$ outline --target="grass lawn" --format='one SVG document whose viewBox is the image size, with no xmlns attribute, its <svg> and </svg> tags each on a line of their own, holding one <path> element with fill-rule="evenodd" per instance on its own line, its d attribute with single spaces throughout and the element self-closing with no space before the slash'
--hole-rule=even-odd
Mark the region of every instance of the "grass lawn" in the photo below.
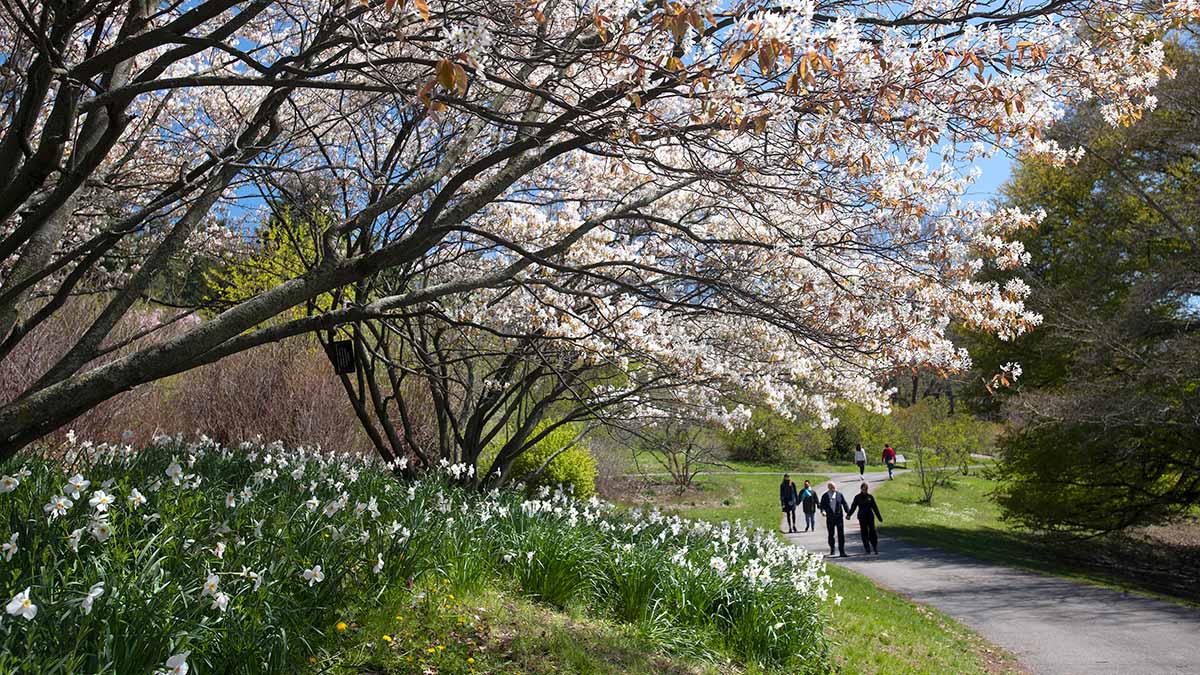
<svg viewBox="0 0 1200 675">
<path fill-rule="evenodd" d="M 956 476 L 950 485 L 940 487 L 934 492 L 932 505 L 921 504 L 922 492 L 915 473 L 906 473 L 880 485 L 874 492 L 884 517 L 887 534 L 936 547 L 968 554 L 980 558 L 1020 567 L 1035 567 L 1044 562 L 1045 552 L 1026 537 L 1008 527 L 1000 518 L 1000 509 L 987 495 L 995 483 L 978 472 L 968 476 Z"/>
<path fill-rule="evenodd" d="M 1022 672 L 1013 657 L 938 611 L 913 603 L 902 596 L 880 588 L 864 576 L 830 564 L 828 571 L 834 581 L 834 592 L 844 597 L 839 607 L 830 606 L 834 664 L 838 673 L 870 675 L 876 674 L 951 675 L 1014 673 Z M 701 497 L 701 505 L 690 507 L 686 497 L 675 504 L 675 510 L 688 517 L 717 521 L 738 519 L 777 532 L 780 517 L 777 492 L 779 475 L 739 475 L 735 476 L 709 476 L 702 479 L 701 495 L 720 495 L 720 501 L 715 504 Z M 816 484 L 826 474 L 791 472 L 800 483 L 807 477 Z"/>
<path fill-rule="evenodd" d="M 390 604 L 387 608 L 347 621 L 341 636 L 343 649 L 335 656 L 323 654 L 313 658 L 326 672 L 336 675 L 415 675 L 432 672 L 441 675 L 503 674 L 510 675 L 597 675 L 618 672 L 634 675 L 706 675 L 756 673 L 707 654 L 688 654 L 688 645 L 680 645 L 678 654 L 664 654 L 658 635 L 653 640 L 633 626 L 589 617 L 581 612 L 563 612 L 495 589 L 457 596 L 448 588 L 429 588 L 417 601 L 406 598 Z"/>
<path fill-rule="evenodd" d="M 832 474 L 848 473 L 857 471 L 857 466 L 851 462 L 839 463 L 831 463 L 823 460 L 809 459 L 803 459 L 787 465 L 781 464 L 749 462 L 734 460 L 728 460 L 724 462 L 728 469 L 737 472 L 768 472 L 776 474 L 776 483 L 780 480 L 783 473 L 790 473 L 799 485 L 806 478 L 816 481 Z"/>
</svg>

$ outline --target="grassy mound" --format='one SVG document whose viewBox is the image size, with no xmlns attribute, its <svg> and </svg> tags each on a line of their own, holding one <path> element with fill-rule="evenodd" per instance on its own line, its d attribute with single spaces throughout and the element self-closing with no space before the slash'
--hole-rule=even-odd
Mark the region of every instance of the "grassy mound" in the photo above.
<svg viewBox="0 0 1200 675">
<path fill-rule="evenodd" d="M 433 591 L 483 597 L 496 588 L 627 627 L 658 652 L 685 652 L 767 668 L 817 672 L 829 663 L 821 605 L 829 589 L 822 562 L 764 533 L 647 513 L 619 513 L 598 499 L 582 502 L 544 490 L 533 500 L 515 492 L 471 494 L 451 485 L 464 467 L 446 467 L 444 476 L 403 484 L 376 462 L 278 446 L 230 448 L 163 438 L 146 449 L 86 445 L 67 448 L 64 455 L 0 466 L 0 539 L 6 542 L 0 593 L 9 602 L 0 629 L 0 672 L 137 674 L 186 669 L 193 673 L 323 672 L 361 657 L 364 642 L 346 642 L 352 618 L 417 606 Z"/>
</svg>

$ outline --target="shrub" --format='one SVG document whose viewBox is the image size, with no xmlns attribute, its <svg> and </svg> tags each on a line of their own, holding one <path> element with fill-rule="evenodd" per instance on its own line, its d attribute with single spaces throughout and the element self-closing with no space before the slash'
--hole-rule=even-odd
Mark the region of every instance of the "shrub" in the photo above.
<svg viewBox="0 0 1200 675">
<path fill-rule="evenodd" d="M 790 420 L 775 412 L 765 408 L 756 408 L 753 413 L 750 421 L 746 428 L 733 431 L 725 435 L 725 445 L 731 459 L 746 461 L 777 464 L 789 461 L 818 455 L 829 443 L 829 432 L 806 420 Z"/>
<path fill-rule="evenodd" d="M 122 441 L 126 430 L 133 432 L 133 438 L 144 443 L 163 430 L 180 429 L 202 433 L 222 443 L 260 435 L 294 445 L 315 445 L 347 451 L 374 451 L 322 349 L 312 335 L 302 335 L 252 349 L 156 382 L 144 384 L 88 410 L 70 423 L 70 428 L 83 437 L 99 441 Z M 60 314 L 39 326 L 17 346 L 10 357 L 0 360 L 0 400 L 13 401 L 75 343 L 105 305 L 104 296 L 69 300 Z M 173 313 L 142 305 L 115 328 L 110 340 L 118 344 L 149 328 L 171 320 Z M 189 323 L 186 319 L 159 329 L 150 340 L 165 340 L 176 336 L 180 328 Z M 48 435 L 47 442 L 62 442 L 67 429 Z M 120 349 L 99 360 L 98 364 L 125 354 Z"/>
<path fill-rule="evenodd" d="M 837 410 L 838 423 L 833 431 L 827 454 L 828 460 L 836 462 L 851 461 L 857 443 L 862 444 L 867 453 L 868 461 L 880 457 L 885 444 L 898 444 L 900 436 L 900 432 L 892 416 L 872 412 L 860 405 L 852 403 L 843 403 Z"/>
<path fill-rule="evenodd" d="M 531 448 L 523 453 L 513 462 L 509 472 L 517 479 L 535 473 L 553 456 L 548 465 L 537 475 L 526 481 L 531 488 L 547 487 L 554 488 L 561 486 L 577 498 L 584 499 L 594 496 L 597 473 L 596 461 L 586 446 L 578 443 L 581 427 L 577 424 L 563 424 L 549 433 Z M 540 434 L 549 423 L 542 423 L 533 433 Z"/>
<path fill-rule="evenodd" d="M 831 435 L 831 442 L 827 452 L 827 459 L 832 462 L 842 462 L 852 460 L 857 446 L 861 441 L 860 429 L 848 420 L 839 420 Z"/>
</svg>

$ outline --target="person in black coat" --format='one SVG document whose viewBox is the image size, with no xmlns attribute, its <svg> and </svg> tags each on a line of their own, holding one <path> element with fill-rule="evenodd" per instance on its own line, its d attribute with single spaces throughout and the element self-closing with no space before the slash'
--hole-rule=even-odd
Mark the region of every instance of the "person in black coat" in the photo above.
<svg viewBox="0 0 1200 675">
<path fill-rule="evenodd" d="M 844 522 L 843 514 L 849 514 L 849 509 L 845 497 L 837 491 L 837 485 L 832 481 L 827 484 L 827 491 L 820 499 L 820 509 L 826 520 L 830 549 L 830 556 L 834 556 L 835 538 L 835 532 L 837 548 L 841 557 L 846 557 L 845 548 Z"/>
<path fill-rule="evenodd" d="M 782 482 L 780 486 L 780 500 L 783 512 L 786 516 L 788 533 L 795 533 L 795 509 L 798 502 L 798 496 L 796 485 L 791 480 L 788 474 L 784 474 Z"/>
<path fill-rule="evenodd" d="M 869 492 L 869 485 L 864 481 L 860 488 L 860 493 L 855 496 L 848 514 L 852 515 L 857 511 L 861 534 L 866 553 L 870 554 L 873 548 L 875 554 L 879 554 L 877 530 L 875 524 L 875 517 L 880 522 L 884 522 L 874 497 Z"/>
</svg>

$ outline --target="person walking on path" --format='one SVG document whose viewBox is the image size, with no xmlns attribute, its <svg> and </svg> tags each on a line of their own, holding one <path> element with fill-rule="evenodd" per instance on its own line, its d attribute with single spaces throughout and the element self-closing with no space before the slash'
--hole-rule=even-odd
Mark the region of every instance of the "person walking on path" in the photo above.
<svg viewBox="0 0 1200 675">
<path fill-rule="evenodd" d="M 799 498 L 805 520 L 805 527 L 804 532 L 815 530 L 815 513 L 817 509 L 819 499 L 809 480 L 805 480 L 803 490 L 799 493 Z"/>
<path fill-rule="evenodd" d="M 843 495 L 837 491 L 837 485 L 831 481 L 827 485 L 827 491 L 820 499 L 820 509 L 826 520 L 831 558 L 835 553 L 835 533 L 837 549 L 841 557 L 846 557 L 845 548 L 844 520 L 842 514 L 850 512 Z"/>
<path fill-rule="evenodd" d="M 887 467 L 889 479 L 890 480 L 894 479 L 893 472 L 896 462 L 897 454 L 890 444 L 886 444 L 882 454 L 882 458 Z"/>
<path fill-rule="evenodd" d="M 858 467 L 860 474 L 860 478 L 863 478 L 865 474 L 865 465 L 867 457 L 865 450 L 861 444 L 856 444 L 856 452 L 855 450 L 854 460 Z"/>
<path fill-rule="evenodd" d="M 798 500 L 798 494 L 795 484 L 791 480 L 789 474 L 784 474 L 782 482 L 780 486 L 780 499 L 782 510 L 786 516 L 788 533 L 795 533 L 795 511 Z"/>
<path fill-rule="evenodd" d="M 875 517 L 880 522 L 884 522 L 874 497 L 869 492 L 868 483 L 862 482 L 860 492 L 854 498 L 847 516 L 853 516 L 857 510 L 862 540 L 867 554 L 872 553 L 872 547 L 875 554 L 879 555 L 877 530 L 875 524 Z"/>
</svg>

